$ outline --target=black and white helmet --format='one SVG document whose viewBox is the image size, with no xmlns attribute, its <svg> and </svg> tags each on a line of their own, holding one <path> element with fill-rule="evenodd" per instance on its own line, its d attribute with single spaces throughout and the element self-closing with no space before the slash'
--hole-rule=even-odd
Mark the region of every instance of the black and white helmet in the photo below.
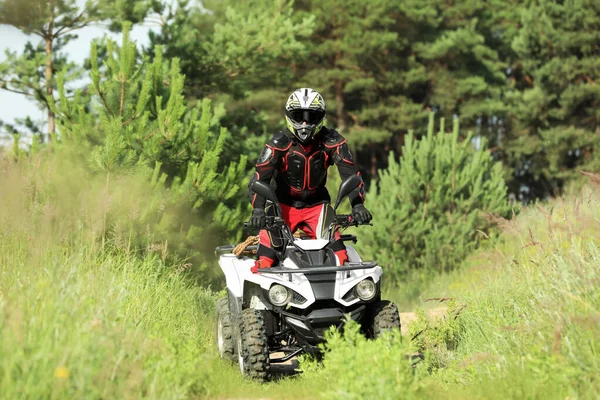
<svg viewBox="0 0 600 400">
<path fill-rule="evenodd" d="M 285 115 L 288 128 L 300 142 L 305 143 L 309 141 L 323 126 L 326 113 L 326 106 L 323 98 L 316 90 L 309 88 L 301 88 L 294 91 L 289 97 L 286 103 Z"/>
</svg>

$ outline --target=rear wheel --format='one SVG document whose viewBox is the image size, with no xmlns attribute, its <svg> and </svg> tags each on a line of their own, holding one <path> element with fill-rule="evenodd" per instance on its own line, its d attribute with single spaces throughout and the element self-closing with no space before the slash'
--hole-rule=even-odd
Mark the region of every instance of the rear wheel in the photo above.
<svg viewBox="0 0 600 400">
<path fill-rule="evenodd" d="M 401 326 L 399 314 L 397 307 L 394 303 L 386 300 L 381 300 L 373 304 L 370 331 L 370 337 L 375 338 L 379 337 L 383 332 L 395 329 L 400 330 Z"/>
<path fill-rule="evenodd" d="M 223 297 L 218 299 L 216 307 L 216 325 L 217 333 L 216 331 L 217 344 L 220 357 L 235 362 L 233 330 L 231 314 L 229 308 L 228 297 Z"/>
<path fill-rule="evenodd" d="M 240 329 L 240 335 L 238 339 L 238 360 L 241 372 L 245 376 L 261 380 L 268 380 L 270 373 L 270 362 L 267 338 L 264 319 L 262 312 L 254 309 L 246 309 L 242 311 Z"/>
</svg>

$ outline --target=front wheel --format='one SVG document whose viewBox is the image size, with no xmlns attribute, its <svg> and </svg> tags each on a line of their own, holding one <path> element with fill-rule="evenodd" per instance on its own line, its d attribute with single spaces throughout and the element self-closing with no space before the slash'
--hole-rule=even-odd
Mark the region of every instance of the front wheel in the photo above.
<svg viewBox="0 0 600 400">
<path fill-rule="evenodd" d="M 264 317 L 261 311 L 252 309 L 246 309 L 242 311 L 240 329 L 240 334 L 237 341 L 238 349 L 238 361 L 242 375 L 261 380 L 268 380 L 270 373 L 270 362 L 268 345 Z"/>
<path fill-rule="evenodd" d="M 227 297 L 223 297 L 218 300 L 216 306 L 216 336 L 218 349 L 220 357 L 231 361 L 235 361 L 234 347 L 233 328 L 231 314 Z"/>
<path fill-rule="evenodd" d="M 370 334 L 369 336 L 374 339 L 378 338 L 383 332 L 398 329 L 400 332 L 401 324 L 399 314 L 397 307 L 394 303 L 386 300 L 380 300 L 373 305 L 371 316 L 371 323 L 369 328 Z"/>
</svg>

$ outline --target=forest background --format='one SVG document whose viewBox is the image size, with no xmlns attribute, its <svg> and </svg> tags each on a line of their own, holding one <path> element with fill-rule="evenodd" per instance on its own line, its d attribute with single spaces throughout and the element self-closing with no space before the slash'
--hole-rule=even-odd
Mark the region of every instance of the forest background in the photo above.
<svg viewBox="0 0 600 400">
<path fill-rule="evenodd" d="M 143 219 L 125 223 L 116 216 L 103 233 L 116 238 L 128 231 L 129 245 L 142 249 L 165 245 L 173 256 L 199 273 L 199 281 L 215 283 L 220 274 L 209 266 L 214 245 L 237 241 L 244 235 L 240 222 L 250 215 L 245 186 L 260 149 L 273 133 L 284 128 L 282 106 L 292 89 L 306 85 L 322 92 L 328 104 L 327 124 L 346 136 L 371 193 L 367 204 L 376 217 L 374 230 L 366 231 L 362 250 L 368 255 L 383 254 L 381 262 L 398 271 L 398 277 L 416 269 L 450 270 L 495 226 L 494 217 L 510 217 L 518 204 L 560 195 L 569 184 L 578 184 L 582 171 L 597 171 L 600 110 L 600 5 L 594 1 L 396 1 L 217 1 L 164 3 L 157 1 L 5 1 L 0 2 L 0 22 L 14 26 L 38 39 L 0 63 L 0 88 L 30 97 L 48 114 L 43 125 L 29 118 L 1 125 L 15 139 L 15 155 L 34 154 L 56 142 L 70 148 L 92 177 L 104 172 L 123 177 L 131 171 L 144 175 L 155 201 L 144 201 Z M 85 62 L 78 66 L 62 50 L 82 28 L 96 24 L 124 34 L 120 45 L 106 37 L 93 42 Z M 132 25 L 154 23 L 159 28 L 149 31 L 149 44 L 140 51 L 127 37 Z M 455 139 L 444 146 L 431 135 L 437 122 L 440 134 L 454 132 Z M 487 153 L 476 161 L 476 168 L 459 175 L 472 160 L 472 151 Z M 421 140 L 422 152 L 410 144 L 422 137 L 429 138 L 431 149 Z M 458 143 L 469 143 L 458 156 L 451 148 Z M 25 136 L 33 144 L 24 152 L 22 146 Z M 334 175 L 329 182 L 334 193 L 338 181 Z"/>
</svg>

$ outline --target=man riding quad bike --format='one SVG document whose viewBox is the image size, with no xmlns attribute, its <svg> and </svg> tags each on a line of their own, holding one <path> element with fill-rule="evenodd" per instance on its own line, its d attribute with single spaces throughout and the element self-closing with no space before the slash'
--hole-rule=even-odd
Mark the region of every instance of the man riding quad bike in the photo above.
<svg viewBox="0 0 600 400">
<path fill-rule="evenodd" d="M 305 88 L 294 91 L 286 103 L 286 115 L 289 131 L 276 134 L 266 146 L 256 165 L 256 173 L 248 186 L 254 210 L 247 227 L 261 229 L 257 260 L 232 254 L 233 246 L 218 246 L 219 263 L 226 277 L 228 295 L 217 302 L 217 340 L 220 356 L 238 362 L 243 375 L 268 380 L 271 364 L 284 362 L 303 352 L 318 354 L 327 329 L 332 326 L 342 329 L 346 315 L 360 323 L 365 334 L 374 339 L 383 331 L 400 328 L 398 309 L 393 303 L 381 300 L 380 290 L 382 270 L 375 262 L 363 262 L 352 246 L 345 246 L 344 241 L 356 242 L 356 236 L 340 234 L 339 229 L 369 223 L 372 217 L 364 207 L 364 185 L 344 138 L 334 130 L 324 128 L 325 102 L 315 90 Z M 330 197 L 325 186 L 326 170 L 333 162 L 337 165 L 343 180 L 334 209 L 329 205 Z M 335 210 L 347 195 L 354 208 L 351 215 L 336 215 Z M 297 238 L 292 235 L 299 228 L 306 236 Z M 269 185 L 273 176 L 277 186 L 275 190 Z M 271 358 L 272 353 L 284 353 L 283 357 Z"/>
<path fill-rule="evenodd" d="M 360 179 L 360 184 L 349 194 L 354 220 L 360 224 L 369 223 L 372 218 L 371 214 L 364 206 L 364 185 L 344 137 L 335 130 L 324 126 L 326 107 L 322 96 L 315 90 L 308 88 L 302 88 L 293 92 L 286 102 L 285 115 L 288 131 L 282 131 L 274 135 L 264 148 L 256 165 L 256 171 L 249 185 L 250 199 L 254 209 L 248 226 L 257 229 L 264 228 L 266 215 L 273 212 L 272 206 L 265 211 L 265 198 L 251 190 L 254 182 L 270 183 L 273 177 L 276 184 L 276 196 L 282 210 L 282 217 L 292 230 L 300 229 L 313 239 L 322 236 L 324 227 L 322 223 L 327 204 L 332 200 L 325 185 L 328 167 L 335 163 L 343 181 L 356 174 Z M 253 270 L 272 267 L 277 261 L 276 252 L 282 245 L 281 241 L 263 229 L 260 233 L 259 258 Z M 344 264 L 348 257 L 344 244 L 337 233 L 336 241 L 332 246 L 340 266 Z"/>
</svg>

